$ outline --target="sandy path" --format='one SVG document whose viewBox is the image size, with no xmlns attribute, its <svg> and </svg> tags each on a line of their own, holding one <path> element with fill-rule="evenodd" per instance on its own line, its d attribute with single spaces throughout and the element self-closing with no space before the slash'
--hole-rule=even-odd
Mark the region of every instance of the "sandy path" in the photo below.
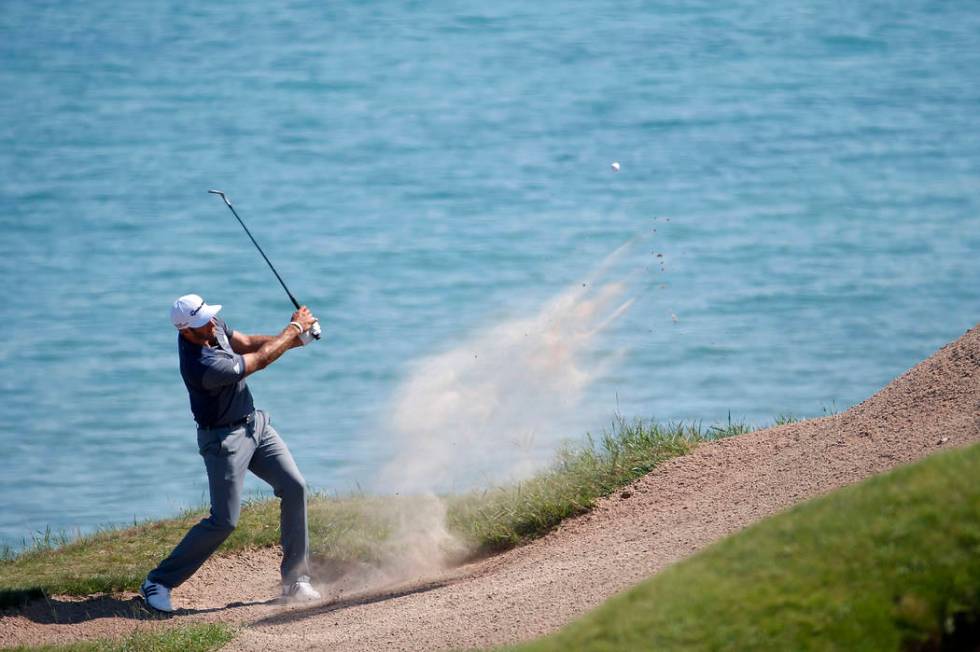
<svg viewBox="0 0 980 652">
<path fill-rule="evenodd" d="M 367 593 L 335 596 L 321 604 L 297 609 L 257 602 L 275 591 L 278 555 L 267 550 L 214 560 L 175 595 L 180 605 L 197 611 L 176 616 L 175 620 L 227 620 L 249 625 L 229 648 L 239 650 L 325 649 L 348 650 L 422 650 L 484 646 L 520 640 L 555 630 L 617 592 L 730 533 L 803 500 L 945 449 L 980 441 L 980 327 L 976 327 L 859 405 L 839 415 L 773 428 L 700 447 L 691 454 L 668 462 L 584 516 L 570 521 L 543 539 L 496 557 L 398 587 Z M 68 603 L 62 600 L 36 604 L 0 617 L 0 644 L 12 644 L 120 634 L 134 628 L 133 601 L 125 596 Z M 234 586 L 220 578 L 236 577 Z M 232 599 L 252 604 L 229 604 Z"/>
</svg>

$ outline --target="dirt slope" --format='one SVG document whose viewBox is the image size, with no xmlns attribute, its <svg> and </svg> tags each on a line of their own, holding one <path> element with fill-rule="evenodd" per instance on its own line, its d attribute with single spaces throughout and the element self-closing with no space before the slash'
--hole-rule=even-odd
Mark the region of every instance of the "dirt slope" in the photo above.
<svg viewBox="0 0 980 652">
<path fill-rule="evenodd" d="M 303 608 L 288 608 L 261 601 L 274 593 L 277 583 L 278 554 L 268 550 L 213 560 L 174 596 L 179 605 L 188 609 L 173 621 L 224 620 L 248 625 L 229 649 L 248 650 L 318 649 L 355 650 L 421 650 L 486 646 L 534 637 L 553 630 L 629 586 L 726 535 L 803 500 L 928 455 L 941 449 L 980 441 L 980 327 L 975 327 L 866 401 L 842 414 L 773 428 L 699 447 L 694 453 L 668 462 L 584 516 L 570 521 L 543 539 L 496 557 L 401 586 L 360 594 L 334 594 L 323 603 Z M 136 626 L 151 626 L 135 608 L 131 595 L 84 599 L 52 599 L 0 617 L 0 645 L 123 634 Z"/>
</svg>

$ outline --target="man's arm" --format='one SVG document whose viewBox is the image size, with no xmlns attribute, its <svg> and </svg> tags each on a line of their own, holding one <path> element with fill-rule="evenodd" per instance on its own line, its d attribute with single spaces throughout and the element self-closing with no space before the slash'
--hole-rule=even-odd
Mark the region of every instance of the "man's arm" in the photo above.
<svg viewBox="0 0 980 652">
<path fill-rule="evenodd" d="M 237 333 L 232 334 L 232 349 L 242 354 L 245 364 L 244 377 L 263 369 L 279 358 L 286 350 L 302 345 L 300 334 L 310 328 L 316 320 L 305 306 L 293 313 L 291 321 L 277 336 L 241 336 L 242 340 L 238 345 L 245 347 L 245 351 L 239 352 L 235 342 Z M 293 326 L 292 322 L 298 323 L 303 331 Z M 255 350 L 246 350 L 253 346 Z"/>
</svg>

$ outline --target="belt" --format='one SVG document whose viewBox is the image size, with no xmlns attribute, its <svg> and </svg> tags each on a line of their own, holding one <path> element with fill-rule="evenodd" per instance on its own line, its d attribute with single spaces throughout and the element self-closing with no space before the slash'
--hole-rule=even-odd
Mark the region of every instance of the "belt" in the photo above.
<svg viewBox="0 0 980 652">
<path fill-rule="evenodd" d="M 199 426 L 199 429 L 207 431 L 210 430 L 222 429 L 226 428 L 233 429 L 239 426 L 247 424 L 253 421 L 255 413 L 254 411 L 235 421 L 219 425 Z"/>
</svg>

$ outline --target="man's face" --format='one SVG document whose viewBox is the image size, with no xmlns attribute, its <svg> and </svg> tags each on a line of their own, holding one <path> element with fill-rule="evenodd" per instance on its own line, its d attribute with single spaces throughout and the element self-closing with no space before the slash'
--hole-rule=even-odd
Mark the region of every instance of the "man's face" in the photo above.
<svg viewBox="0 0 980 652">
<path fill-rule="evenodd" d="M 192 335 L 192 339 L 201 342 L 213 340 L 216 328 L 216 326 L 213 317 L 207 324 L 196 328 L 187 328 L 186 330 Z"/>
</svg>

